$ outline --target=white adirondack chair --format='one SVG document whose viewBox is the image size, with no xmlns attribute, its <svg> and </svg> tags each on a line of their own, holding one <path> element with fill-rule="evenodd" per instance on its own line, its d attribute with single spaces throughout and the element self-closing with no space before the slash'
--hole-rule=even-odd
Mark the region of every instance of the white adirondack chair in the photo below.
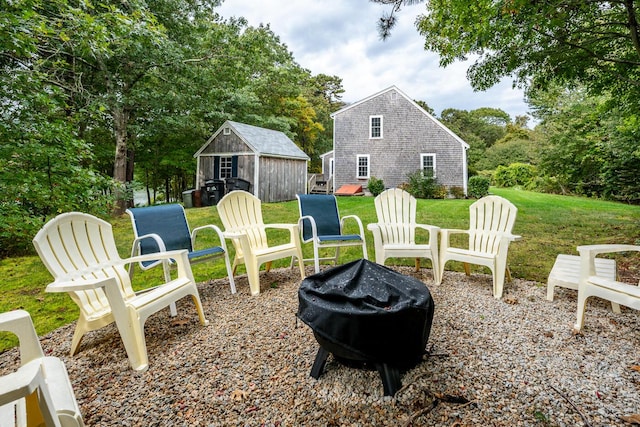
<svg viewBox="0 0 640 427">
<path fill-rule="evenodd" d="M 486 196 L 473 203 L 469 208 L 470 216 L 469 230 L 447 229 L 441 229 L 440 266 L 441 273 L 438 277 L 442 280 L 445 264 L 451 260 L 464 262 L 465 274 L 470 275 L 469 264 L 486 266 L 491 270 L 493 278 L 493 294 L 495 298 L 501 298 L 503 293 L 505 274 L 510 277 L 507 261 L 509 243 L 518 240 L 520 236 L 512 234 L 517 212 L 517 208 L 509 201 L 499 196 Z M 451 246 L 451 236 L 456 234 L 466 234 L 468 238 L 468 246 L 463 248 Z"/>
<path fill-rule="evenodd" d="M 434 282 L 440 283 L 439 257 L 437 240 L 440 228 L 436 226 L 416 223 L 416 200 L 410 193 L 398 188 L 386 190 L 377 196 L 374 201 L 378 222 L 376 223 L 368 224 L 367 228 L 373 232 L 374 239 L 376 263 L 383 265 L 387 259 L 392 257 L 405 258 L 415 258 L 416 272 L 420 267 L 420 258 L 426 258 L 431 260 L 433 271 Z M 427 243 L 416 243 L 416 229 L 421 229 L 428 232 L 428 238 Z"/>
<path fill-rule="evenodd" d="M 232 268 L 234 275 L 238 265 L 243 264 L 245 265 L 252 296 L 260 293 L 259 271 L 262 264 L 267 262 L 265 270 L 269 271 L 273 260 L 291 257 L 297 257 L 301 278 L 305 277 L 298 224 L 264 224 L 261 209 L 261 201 L 250 193 L 242 190 L 236 190 L 228 193 L 220 200 L 216 206 L 225 229 L 223 233 L 225 237 L 231 239 L 235 248 L 235 255 Z M 266 232 L 268 228 L 288 230 L 290 234 L 289 242 L 278 245 L 269 245 Z"/>
<path fill-rule="evenodd" d="M 67 292 L 80 309 L 80 315 L 71 344 L 71 355 L 76 353 L 82 338 L 87 332 L 101 328 L 115 321 L 126 350 L 131 367 L 135 370 L 142 371 L 148 369 L 148 359 L 144 331 L 144 324 L 149 316 L 188 295 L 192 297 L 202 325 L 207 325 L 197 288 L 191 270 L 186 250 L 148 254 L 122 260 L 118 253 L 110 224 L 96 217 L 82 213 L 73 212 L 59 215 L 47 223 L 35 236 L 33 243 L 41 259 L 56 281 L 47 286 L 46 292 Z M 126 266 L 131 263 L 155 260 L 174 260 L 177 265 L 177 278 L 137 295 L 133 290 Z"/>
<path fill-rule="evenodd" d="M 599 274 L 596 264 L 597 256 L 601 254 L 636 251 L 640 251 L 640 246 L 621 244 L 604 244 L 600 245 L 584 245 L 577 248 L 580 255 L 580 279 L 578 285 L 577 312 L 577 318 L 574 330 L 579 333 L 583 326 L 587 299 L 591 297 L 598 297 L 610 301 L 614 312 L 620 313 L 620 304 L 640 311 L 640 287 L 636 284 L 631 284 L 618 281 L 606 276 Z"/>
<path fill-rule="evenodd" d="M 0 314 L 0 331 L 6 331 L 14 334 L 19 338 L 20 366 L 13 372 L 0 377 L 0 427 L 16 426 L 23 427 L 40 425 L 70 427 L 83 427 L 84 423 L 64 364 L 59 358 L 50 356 L 45 357 L 29 314 L 22 309 Z"/>
</svg>

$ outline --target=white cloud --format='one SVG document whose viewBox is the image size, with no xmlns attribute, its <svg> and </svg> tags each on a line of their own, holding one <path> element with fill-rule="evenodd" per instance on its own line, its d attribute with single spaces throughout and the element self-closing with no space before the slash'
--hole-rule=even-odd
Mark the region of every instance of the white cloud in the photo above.
<svg viewBox="0 0 640 427">
<path fill-rule="evenodd" d="M 272 30 L 289 49 L 298 63 L 315 74 L 335 75 L 343 79 L 344 102 L 355 102 L 390 86 L 395 85 L 413 99 L 424 101 L 439 114 L 445 108 L 471 110 L 482 107 L 501 108 L 513 117 L 526 114 L 528 110 L 521 90 L 512 88 L 508 79 L 485 92 L 474 92 L 466 78 L 467 63 L 455 63 L 445 68 L 440 68 L 437 55 L 424 49 L 424 39 L 418 33 L 414 25 L 416 17 L 424 12 L 424 5 L 405 6 L 398 16 L 399 21 L 388 41 L 379 40 L 376 24 L 383 12 L 388 11 L 385 7 L 366 0 L 345 0 L 330 3 L 325 0 L 226 0 L 217 11 L 224 18 L 244 16 L 250 25 L 269 24 Z"/>
</svg>

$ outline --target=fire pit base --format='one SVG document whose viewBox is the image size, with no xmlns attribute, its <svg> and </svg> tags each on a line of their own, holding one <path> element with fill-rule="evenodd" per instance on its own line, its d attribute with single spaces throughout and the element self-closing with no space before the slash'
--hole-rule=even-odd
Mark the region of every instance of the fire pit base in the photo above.
<svg viewBox="0 0 640 427">
<path fill-rule="evenodd" d="M 403 372 L 400 368 L 392 366 L 386 363 L 375 363 L 374 366 L 379 374 L 383 384 L 384 396 L 393 396 L 402 386 L 401 378 Z M 330 352 L 324 348 L 320 346 L 311 370 L 310 376 L 316 379 L 319 378 L 323 371 Z M 353 361 L 336 357 L 337 360 L 344 361 L 348 364 Z M 366 362 L 362 362 L 363 367 Z"/>
</svg>

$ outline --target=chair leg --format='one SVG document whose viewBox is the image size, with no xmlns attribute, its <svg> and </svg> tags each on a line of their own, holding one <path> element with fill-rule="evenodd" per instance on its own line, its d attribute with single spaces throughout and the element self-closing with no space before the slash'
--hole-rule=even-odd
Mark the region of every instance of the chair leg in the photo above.
<svg viewBox="0 0 640 427">
<path fill-rule="evenodd" d="M 206 318 L 203 309 L 201 301 L 197 292 L 197 289 L 193 290 L 195 291 L 191 295 L 198 314 L 201 325 L 205 326 L 209 324 L 209 322 Z"/>
<path fill-rule="evenodd" d="M 234 273 L 231 267 L 229 259 L 227 255 L 225 255 L 225 264 L 230 284 L 231 293 L 234 294 L 236 293 L 236 290 L 234 278 Z"/>
<path fill-rule="evenodd" d="M 574 326 L 574 331 L 578 333 L 580 332 L 584 323 L 584 318 L 587 299 L 590 297 L 579 291 L 578 293 L 577 306 L 577 315 L 576 322 Z"/>
<path fill-rule="evenodd" d="M 493 294 L 496 299 L 502 298 L 504 286 L 505 276 L 505 269 L 501 268 L 500 266 L 496 266 L 492 273 L 494 281 L 493 286 Z"/>
<path fill-rule="evenodd" d="M 612 311 L 617 314 L 621 314 L 621 312 L 620 305 L 618 303 L 612 302 L 611 301 Z"/>
<path fill-rule="evenodd" d="M 81 316 L 77 322 L 75 330 L 72 339 L 70 351 L 70 355 L 73 356 L 78 353 L 79 346 L 84 335 L 88 330 L 85 319 Z"/>
<path fill-rule="evenodd" d="M 319 273 L 320 272 L 319 261 L 319 249 L 317 245 L 314 240 L 314 271 L 315 273 Z"/>
<path fill-rule="evenodd" d="M 439 260 L 438 255 L 432 253 L 431 262 L 432 262 L 432 266 L 434 281 L 438 285 L 441 281 L 440 271 Z"/>
<path fill-rule="evenodd" d="M 442 258 L 440 258 L 439 261 L 439 271 L 437 275 L 437 279 L 436 283 L 437 285 L 441 284 L 441 283 L 443 279 L 445 266 L 446 264 L 446 260 Z"/>
<path fill-rule="evenodd" d="M 471 272 L 470 271 L 470 264 L 468 263 L 463 263 L 464 270 L 466 275 L 469 276 L 470 276 Z"/>
<path fill-rule="evenodd" d="M 259 294 L 260 292 L 259 269 L 260 267 L 257 262 L 245 259 L 245 265 L 247 273 L 247 277 L 249 282 L 251 295 L 255 296 Z"/>
</svg>

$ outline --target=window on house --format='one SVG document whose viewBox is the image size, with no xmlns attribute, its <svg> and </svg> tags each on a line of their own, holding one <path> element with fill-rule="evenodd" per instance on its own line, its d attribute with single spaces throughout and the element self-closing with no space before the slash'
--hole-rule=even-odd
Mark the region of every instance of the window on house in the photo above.
<svg viewBox="0 0 640 427">
<path fill-rule="evenodd" d="M 357 169 L 356 174 L 358 179 L 369 179 L 369 155 L 357 155 Z"/>
<path fill-rule="evenodd" d="M 230 135 L 231 133 L 231 131 L 229 127 L 225 127 L 223 130 L 223 135 Z"/>
<path fill-rule="evenodd" d="M 370 139 L 381 139 L 383 136 L 383 127 L 382 129 L 383 121 L 383 117 L 380 115 L 376 116 L 370 116 Z"/>
<path fill-rule="evenodd" d="M 219 175 L 220 179 L 229 178 L 233 177 L 232 174 L 232 157 L 220 157 Z"/>
<path fill-rule="evenodd" d="M 436 177 L 436 155 L 431 153 L 426 154 L 421 154 L 421 169 L 424 176 L 431 176 Z"/>
</svg>

